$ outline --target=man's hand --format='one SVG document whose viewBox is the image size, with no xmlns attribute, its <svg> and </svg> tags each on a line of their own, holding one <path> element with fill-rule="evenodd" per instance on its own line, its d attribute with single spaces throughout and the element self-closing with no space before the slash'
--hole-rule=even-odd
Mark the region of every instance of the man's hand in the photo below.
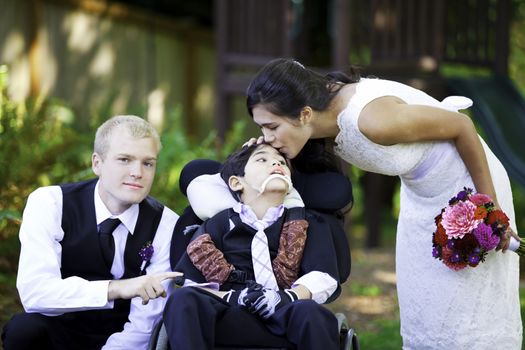
<svg viewBox="0 0 525 350">
<path fill-rule="evenodd" d="M 265 289 L 260 293 L 250 293 L 244 297 L 244 302 L 250 312 L 258 315 L 264 319 L 268 318 L 275 313 L 276 310 L 289 303 L 298 300 L 298 296 L 292 289 L 280 290 Z"/>
<path fill-rule="evenodd" d="M 172 279 L 182 275 L 182 273 L 169 271 L 161 273 L 144 275 L 134 278 L 119 280 L 111 280 L 108 287 L 108 300 L 125 299 L 130 299 L 136 297 L 141 297 L 143 306 L 144 305 L 148 304 L 149 300 L 159 297 L 166 297 L 166 292 L 161 282 L 167 279 Z"/>
</svg>

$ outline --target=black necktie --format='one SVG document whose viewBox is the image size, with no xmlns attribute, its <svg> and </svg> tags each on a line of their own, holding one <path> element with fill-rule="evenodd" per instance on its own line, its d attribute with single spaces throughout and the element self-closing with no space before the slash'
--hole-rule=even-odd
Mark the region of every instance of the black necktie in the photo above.
<svg viewBox="0 0 525 350">
<path fill-rule="evenodd" d="M 99 224 L 99 240 L 102 253 L 104 259 L 108 267 L 111 268 L 115 253 L 115 246 L 114 239 L 112 233 L 121 222 L 119 219 L 112 219 L 110 218 L 105 220 Z"/>
</svg>

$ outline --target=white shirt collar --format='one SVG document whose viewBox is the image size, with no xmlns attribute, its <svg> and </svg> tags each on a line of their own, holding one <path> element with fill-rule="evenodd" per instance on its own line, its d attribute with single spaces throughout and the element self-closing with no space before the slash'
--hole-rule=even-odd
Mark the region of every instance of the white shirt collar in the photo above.
<svg viewBox="0 0 525 350">
<path fill-rule="evenodd" d="M 94 202 L 95 206 L 96 218 L 97 225 L 103 221 L 109 218 L 116 218 L 120 219 L 128 231 L 132 234 L 134 232 L 139 212 L 139 204 L 133 204 L 126 210 L 122 213 L 116 216 L 112 215 L 100 197 L 99 192 L 99 182 L 97 181 L 94 192 Z"/>
<path fill-rule="evenodd" d="M 266 212 L 263 218 L 259 220 L 254 212 L 250 206 L 240 202 L 237 202 L 232 208 L 235 212 L 239 214 L 241 221 L 250 226 L 254 227 L 253 223 L 257 221 L 265 223 L 265 227 L 269 226 L 278 220 L 282 215 L 284 211 L 284 206 L 285 205 L 281 204 L 275 207 L 270 207 Z"/>
</svg>

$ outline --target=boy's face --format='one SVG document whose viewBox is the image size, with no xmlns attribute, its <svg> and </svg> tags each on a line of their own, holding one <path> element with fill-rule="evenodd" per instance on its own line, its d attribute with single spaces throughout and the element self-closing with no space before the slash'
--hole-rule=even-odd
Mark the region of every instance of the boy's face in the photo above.
<svg viewBox="0 0 525 350">
<path fill-rule="evenodd" d="M 277 174 L 290 177 L 291 172 L 287 164 L 286 160 L 276 149 L 269 145 L 261 145 L 254 151 L 248 160 L 245 167 L 245 173 L 244 177 L 238 177 L 240 182 L 243 186 L 243 195 L 247 195 L 249 192 L 258 195 L 261 186 L 268 177 L 273 174 Z M 280 178 L 276 178 L 270 181 L 269 181 L 265 188 L 265 192 L 282 192 L 286 194 L 288 190 L 288 186 L 287 182 Z"/>
<path fill-rule="evenodd" d="M 158 151 L 157 146 L 152 138 L 133 138 L 124 127 L 118 127 L 112 133 L 108 151 L 103 157 L 95 152 L 92 157 L 92 168 L 95 174 L 99 176 L 99 193 L 102 200 L 112 214 L 118 214 L 124 211 L 133 204 L 141 202 L 148 194 L 151 188 L 155 174 L 156 168 L 156 162 Z"/>
</svg>

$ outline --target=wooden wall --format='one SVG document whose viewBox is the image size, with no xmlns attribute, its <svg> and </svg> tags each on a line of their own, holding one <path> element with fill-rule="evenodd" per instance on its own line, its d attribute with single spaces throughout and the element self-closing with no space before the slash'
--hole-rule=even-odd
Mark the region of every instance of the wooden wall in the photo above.
<svg viewBox="0 0 525 350">
<path fill-rule="evenodd" d="M 114 114 L 141 113 L 161 128 L 168 114 L 176 108 L 182 108 L 183 122 L 191 134 L 206 135 L 213 123 L 214 46 L 211 29 L 178 23 L 172 19 L 105 0 L 0 0 L 0 64 L 7 64 L 10 72 L 10 92 L 13 97 L 20 100 L 32 95 L 45 94 L 62 100 L 73 108 L 80 128 L 87 127 L 91 120 L 104 119 Z"/>
</svg>

